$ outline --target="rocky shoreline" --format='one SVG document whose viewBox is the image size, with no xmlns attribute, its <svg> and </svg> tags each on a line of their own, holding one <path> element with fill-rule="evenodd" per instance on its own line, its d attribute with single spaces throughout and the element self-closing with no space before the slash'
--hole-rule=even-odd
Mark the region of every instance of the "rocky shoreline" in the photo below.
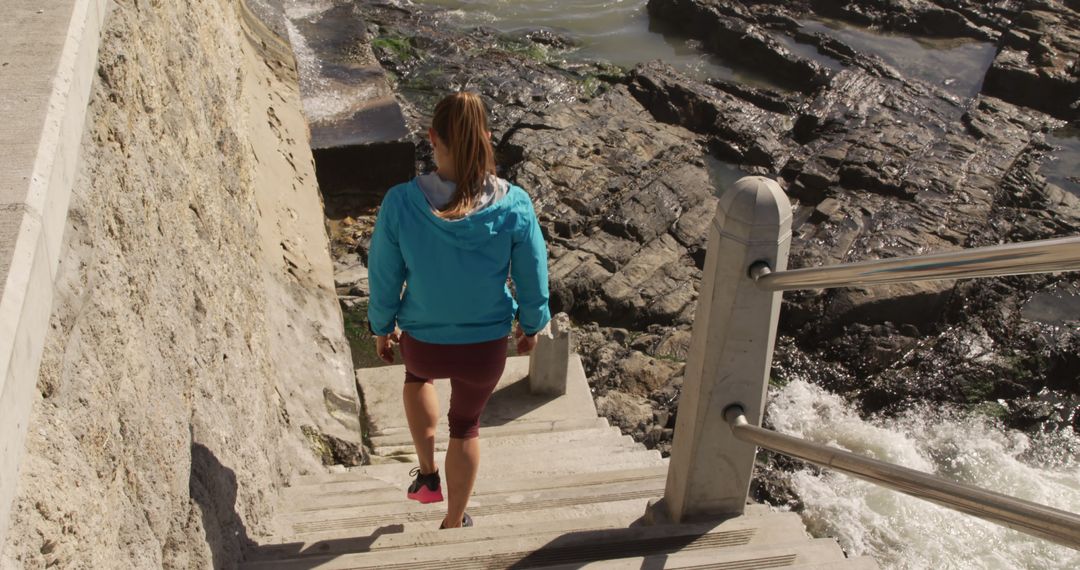
<svg viewBox="0 0 1080 570">
<path fill-rule="evenodd" d="M 372 50 L 391 77 L 419 150 L 418 169 L 430 166 L 423 134 L 432 102 L 449 90 L 467 88 L 482 93 L 491 107 L 501 173 L 532 193 L 549 246 L 553 309 L 571 315 L 599 409 L 628 434 L 666 453 L 669 449 L 705 251 L 705 237 L 725 168 L 777 178 L 796 206 L 790 267 L 796 268 L 1080 234 L 1080 200 L 1071 190 L 1048 182 L 1040 167 L 1053 155 L 1047 135 L 1078 120 L 1080 23 L 1077 3 L 1049 1 L 795 1 L 651 0 L 649 16 L 675 27 L 732 65 L 764 73 L 775 87 L 695 80 L 657 61 L 626 70 L 602 64 L 568 63 L 559 55 L 574 42 L 542 28 L 507 36 L 489 28 L 456 29 L 437 10 L 399 3 L 357 2 Z M 1077 276 L 1066 274 L 799 292 L 785 295 L 773 372 L 775 384 L 803 378 L 850 399 L 866 414 L 894 414 L 926 401 L 985 414 L 1024 431 L 1080 429 L 1080 317 L 1041 318 L 1028 305 L 1068 303 L 1079 289 Z M 949 85 L 911 76 L 878 56 L 805 24 L 819 18 L 924 36 L 995 43 L 996 53 L 975 96 L 959 96 Z M 334 253 L 359 277 L 374 212 L 359 209 L 335 227 Z M 760 479 L 759 497 L 779 502 L 795 501 L 774 477 Z M 338 279 L 350 305 L 363 307 L 363 279 Z M 783 470 L 783 463 L 771 458 L 761 465 L 766 474 Z"/>
</svg>

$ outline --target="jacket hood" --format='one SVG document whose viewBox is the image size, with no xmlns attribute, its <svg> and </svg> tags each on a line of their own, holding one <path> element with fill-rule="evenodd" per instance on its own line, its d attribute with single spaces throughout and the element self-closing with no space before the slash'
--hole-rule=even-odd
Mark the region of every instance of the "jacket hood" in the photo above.
<svg viewBox="0 0 1080 570">
<path fill-rule="evenodd" d="M 506 180 L 498 179 L 497 183 L 506 186 L 505 191 L 498 193 L 494 201 L 457 220 L 448 220 L 440 217 L 436 214 L 423 190 L 417 177 L 406 185 L 405 205 L 419 218 L 425 221 L 440 238 L 456 246 L 466 250 L 479 249 L 489 240 L 496 236 L 503 227 L 507 216 L 511 213 L 513 200 L 510 191 L 512 187 Z"/>
</svg>

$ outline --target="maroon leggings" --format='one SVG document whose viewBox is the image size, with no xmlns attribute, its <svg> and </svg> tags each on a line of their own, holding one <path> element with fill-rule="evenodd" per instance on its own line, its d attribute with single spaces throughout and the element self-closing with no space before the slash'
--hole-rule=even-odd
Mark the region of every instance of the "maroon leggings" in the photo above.
<svg viewBox="0 0 1080 570">
<path fill-rule="evenodd" d="M 405 383 L 430 383 L 437 378 L 449 378 L 451 383 L 451 395 L 448 416 L 450 438 L 466 439 L 478 437 L 480 414 L 499 381 L 505 366 L 507 350 L 507 340 L 503 338 L 481 343 L 455 345 L 424 343 L 403 332 L 401 336 L 400 347 L 406 370 Z"/>
</svg>

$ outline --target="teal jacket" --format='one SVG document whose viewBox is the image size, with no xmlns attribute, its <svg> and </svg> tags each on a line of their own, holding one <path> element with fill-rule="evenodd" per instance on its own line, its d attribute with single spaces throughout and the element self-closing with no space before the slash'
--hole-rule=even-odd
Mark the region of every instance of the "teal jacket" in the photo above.
<svg viewBox="0 0 1080 570">
<path fill-rule="evenodd" d="M 513 184 L 499 200 L 458 220 L 444 220 L 434 213 L 416 179 L 391 188 L 381 204 L 370 246 L 368 263 L 370 291 L 368 314 L 371 330 L 378 335 L 388 335 L 397 326 L 419 341 L 440 344 L 464 344 L 484 342 L 508 336 L 515 314 L 526 334 L 536 334 L 550 319 L 546 247 L 529 194 Z M 515 300 L 508 285 L 508 276 L 512 278 L 517 296 Z"/>
</svg>

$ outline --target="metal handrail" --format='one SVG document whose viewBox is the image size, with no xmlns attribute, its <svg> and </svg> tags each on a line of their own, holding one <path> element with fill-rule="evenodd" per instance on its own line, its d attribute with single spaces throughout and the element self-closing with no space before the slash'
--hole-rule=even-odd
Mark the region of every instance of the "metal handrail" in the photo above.
<svg viewBox="0 0 1080 570">
<path fill-rule="evenodd" d="M 1076 549 L 1080 549 L 1080 516 L 1072 513 L 987 490 L 946 480 L 942 478 L 780 433 L 749 424 L 740 405 L 733 405 L 724 410 L 724 417 L 731 428 L 735 438 L 748 443 L 851 475 L 962 512 Z"/>
<path fill-rule="evenodd" d="M 764 262 L 757 262 L 750 267 L 750 275 L 762 289 L 773 291 L 844 287 L 917 281 L 985 277 L 1080 270 L 1080 236 L 976 248 L 944 253 L 775 272 Z"/>
</svg>

